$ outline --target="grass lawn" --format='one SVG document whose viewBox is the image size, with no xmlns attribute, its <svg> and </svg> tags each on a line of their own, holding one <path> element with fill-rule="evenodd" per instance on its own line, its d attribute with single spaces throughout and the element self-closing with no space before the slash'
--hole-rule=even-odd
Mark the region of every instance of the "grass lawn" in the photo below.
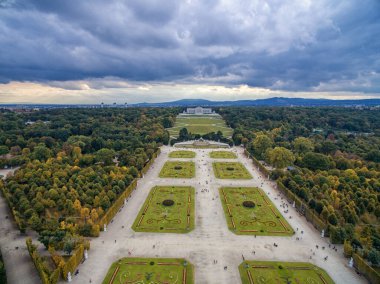
<svg viewBox="0 0 380 284">
<path fill-rule="evenodd" d="M 213 166 L 214 173 L 217 178 L 224 179 L 251 179 L 252 177 L 250 173 L 248 171 L 241 163 L 237 162 L 215 162 L 214 161 Z"/>
<path fill-rule="evenodd" d="M 188 151 L 182 150 L 184 151 L 174 151 L 170 153 L 169 154 L 169 158 L 195 158 L 196 154 L 196 153 L 192 151 Z"/>
<path fill-rule="evenodd" d="M 219 189 L 222 204 L 229 229 L 237 234 L 254 235 L 265 235 L 286 236 L 290 236 L 294 234 L 294 231 L 278 210 L 261 189 L 254 187 L 224 187 Z"/>
<path fill-rule="evenodd" d="M 227 151 L 214 151 L 210 152 L 210 157 L 214 159 L 236 159 L 237 157 L 235 153 Z"/>
<path fill-rule="evenodd" d="M 319 284 L 333 284 L 334 282 L 324 270 L 310 263 L 294 262 L 279 262 L 257 261 L 245 261 L 239 265 L 239 270 L 241 278 L 243 284 L 266 283 L 274 283 Z"/>
<path fill-rule="evenodd" d="M 141 284 L 148 283 L 187 284 L 194 284 L 194 273 L 192 264 L 183 259 L 165 258 L 122 258 L 112 264 L 105 278 L 102 283 L 105 284 L 120 284 L 128 283 Z"/>
<path fill-rule="evenodd" d="M 233 130 L 227 126 L 221 116 L 217 115 L 208 116 L 206 115 L 178 115 L 174 127 L 167 129 L 171 136 L 178 137 L 180 129 L 185 128 L 190 132 L 194 134 L 198 134 L 203 135 L 212 132 L 216 132 L 221 131 L 224 137 L 232 137 Z"/>
<path fill-rule="evenodd" d="M 160 172 L 159 177 L 164 178 L 193 178 L 195 175 L 195 166 L 194 162 L 171 161 L 167 161 L 164 165 Z"/>
<path fill-rule="evenodd" d="M 133 230 L 143 232 L 176 233 L 187 233 L 194 229 L 194 214 L 195 210 L 194 201 L 194 188 L 186 186 L 155 186 L 150 192 L 135 221 L 132 227 Z"/>
</svg>

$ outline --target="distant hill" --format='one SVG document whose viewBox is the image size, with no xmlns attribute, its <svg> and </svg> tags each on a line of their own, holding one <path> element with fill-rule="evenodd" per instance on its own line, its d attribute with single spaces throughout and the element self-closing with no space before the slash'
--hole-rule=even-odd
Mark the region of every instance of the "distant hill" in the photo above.
<svg viewBox="0 0 380 284">
<path fill-rule="evenodd" d="M 302 106 L 310 107 L 327 106 L 349 107 L 364 106 L 362 107 L 380 106 L 380 99 L 341 100 L 318 99 L 290 98 L 274 97 L 273 98 L 252 100 L 222 101 L 213 101 L 202 99 L 185 99 L 169 102 L 149 103 L 123 104 L 115 104 L 104 105 L 105 108 L 143 107 L 188 107 L 201 106 L 205 107 L 238 106 Z M 26 103 L 22 104 L 0 104 L 0 108 L 32 109 L 35 108 L 41 109 L 52 108 L 100 108 L 101 104 L 37 104 Z"/>
<path fill-rule="evenodd" d="M 212 101 L 201 99 L 186 99 L 169 102 L 153 103 L 143 103 L 133 104 L 130 106 L 145 107 L 171 107 L 180 106 L 184 107 L 197 106 L 208 106 L 212 107 L 223 106 L 376 106 L 380 105 L 380 99 L 345 100 L 314 99 L 294 98 L 290 98 L 274 97 L 274 98 L 251 100 L 223 101 Z"/>
</svg>

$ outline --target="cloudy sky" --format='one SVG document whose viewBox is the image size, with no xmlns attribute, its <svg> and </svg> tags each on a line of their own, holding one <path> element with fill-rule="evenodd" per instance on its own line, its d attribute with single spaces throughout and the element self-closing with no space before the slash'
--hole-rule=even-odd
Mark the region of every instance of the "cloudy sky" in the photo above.
<svg viewBox="0 0 380 284">
<path fill-rule="evenodd" d="M 22 102 L 37 103 L 73 103 L 152 102 L 190 98 L 202 98 L 214 100 L 256 99 L 277 96 L 293 97 L 364 98 L 380 98 L 380 0 L 243 0 L 102 0 L 0 0 L 0 103 Z"/>
</svg>

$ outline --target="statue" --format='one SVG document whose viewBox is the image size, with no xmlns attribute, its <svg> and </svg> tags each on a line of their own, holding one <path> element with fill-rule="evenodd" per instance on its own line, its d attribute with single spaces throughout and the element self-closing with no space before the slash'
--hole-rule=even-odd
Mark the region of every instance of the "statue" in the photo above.
<svg viewBox="0 0 380 284">
<path fill-rule="evenodd" d="M 321 237 L 324 238 L 324 234 L 325 234 L 324 228 L 321 232 Z"/>
<path fill-rule="evenodd" d="M 86 261 L 88 258 L 88 252 L 86 248 L 84 251 L 84 257 Z"/>
<path fill-rule="evenodd" d="M 349 263 L 349 267 L 351 267 L 352 269 L 354 262 L 354 261 L 352 257 L 351 256 Z"/>
<path fill-rule="evenodd" d="M 107 227 L 105 223 L 104 226 L 104 232 L 107 232 Z"/>
<path fill-rule="evenodd" d="M 68 272 L 67 277 L 67 281 L 69 282 L 73 281 L 72 280 L 71 272 Z"/>
</svg>

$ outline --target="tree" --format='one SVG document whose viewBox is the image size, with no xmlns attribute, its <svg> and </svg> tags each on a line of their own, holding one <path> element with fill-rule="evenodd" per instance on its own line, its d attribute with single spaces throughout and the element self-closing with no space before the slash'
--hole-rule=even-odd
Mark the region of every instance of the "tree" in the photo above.
<svg viewBox="0 0 380 284">
<path fill-rule="evenodd" d="M 267 154 L 267 159 L 270 164 L 278 168 L 284 168 L 284 167 L 292 164 L 295 160 L 293 153 L 289 150 L 283 147 L 276 147 L 273 149 L 268 151 Z"/>
<path fill-rule="evenodd" d="M 314 146 L 312 141 L 310 139 L 303 137 L 298 137 L 294 140 L 293 147 L 294 145 L 294 150 L 298 153 L 304 153 L 309 152 L 314 150 Z"/>
<path fill-rule="evenodd" d="M 96 152 L 96 160 L 105 164 L 106 165 L 111 165 L 115 156 L 115 152 L 113 150 L 105 148 L 103 148 Z"/>
<path fill-rule="evenodd" d="M 0 148 L 0 155 L 4 155 L 9 153 L 9 148 L 7 146 L 3 145 L 1 145 Z"/>
<path fill-rule="evenodd" d="M 267 135 L 261 134 L 256 136 L 252 143 L 252 146 L 254 153 L 259 159 L 263 159 L 265 154 L 267 150 L 268 149 L 272 147 L 272 141 Z"/>
<path fill-rule="evenodd" d="M 380 252 L 373 248 L 373 250 L 372 248 L 368 254 L 368 259 L 372 264 L 376 266 L 380 264 Z"/>
<path fill-rule="evenodd" d="M 69 255 L 71 255 L 71 252 L 74 250 L 75 246 L 75 241 L 73 239 L 69 238 L 68 238 L 64 241 L 63 250 L 63 251 L 67 253 Z"/>
<path fill-rule="evenodd" d="M 41 144 L 34 148 L 33 157 L 33 158 L 38 160 L 41 161 L 45 161 L 51 157 L 52 155 L 52 154 L 51 150 L 46 147 L 45 145 Z"/>
<path fill-rule="evenodd" d="M 306 153 L 302 160 L 303 166 L 308 168 L 312 170 L 326 170 L 329 168 L 330 162 L 327 156 L 317 153 L 309 152 L 307 153 Z"/>
</svg>

